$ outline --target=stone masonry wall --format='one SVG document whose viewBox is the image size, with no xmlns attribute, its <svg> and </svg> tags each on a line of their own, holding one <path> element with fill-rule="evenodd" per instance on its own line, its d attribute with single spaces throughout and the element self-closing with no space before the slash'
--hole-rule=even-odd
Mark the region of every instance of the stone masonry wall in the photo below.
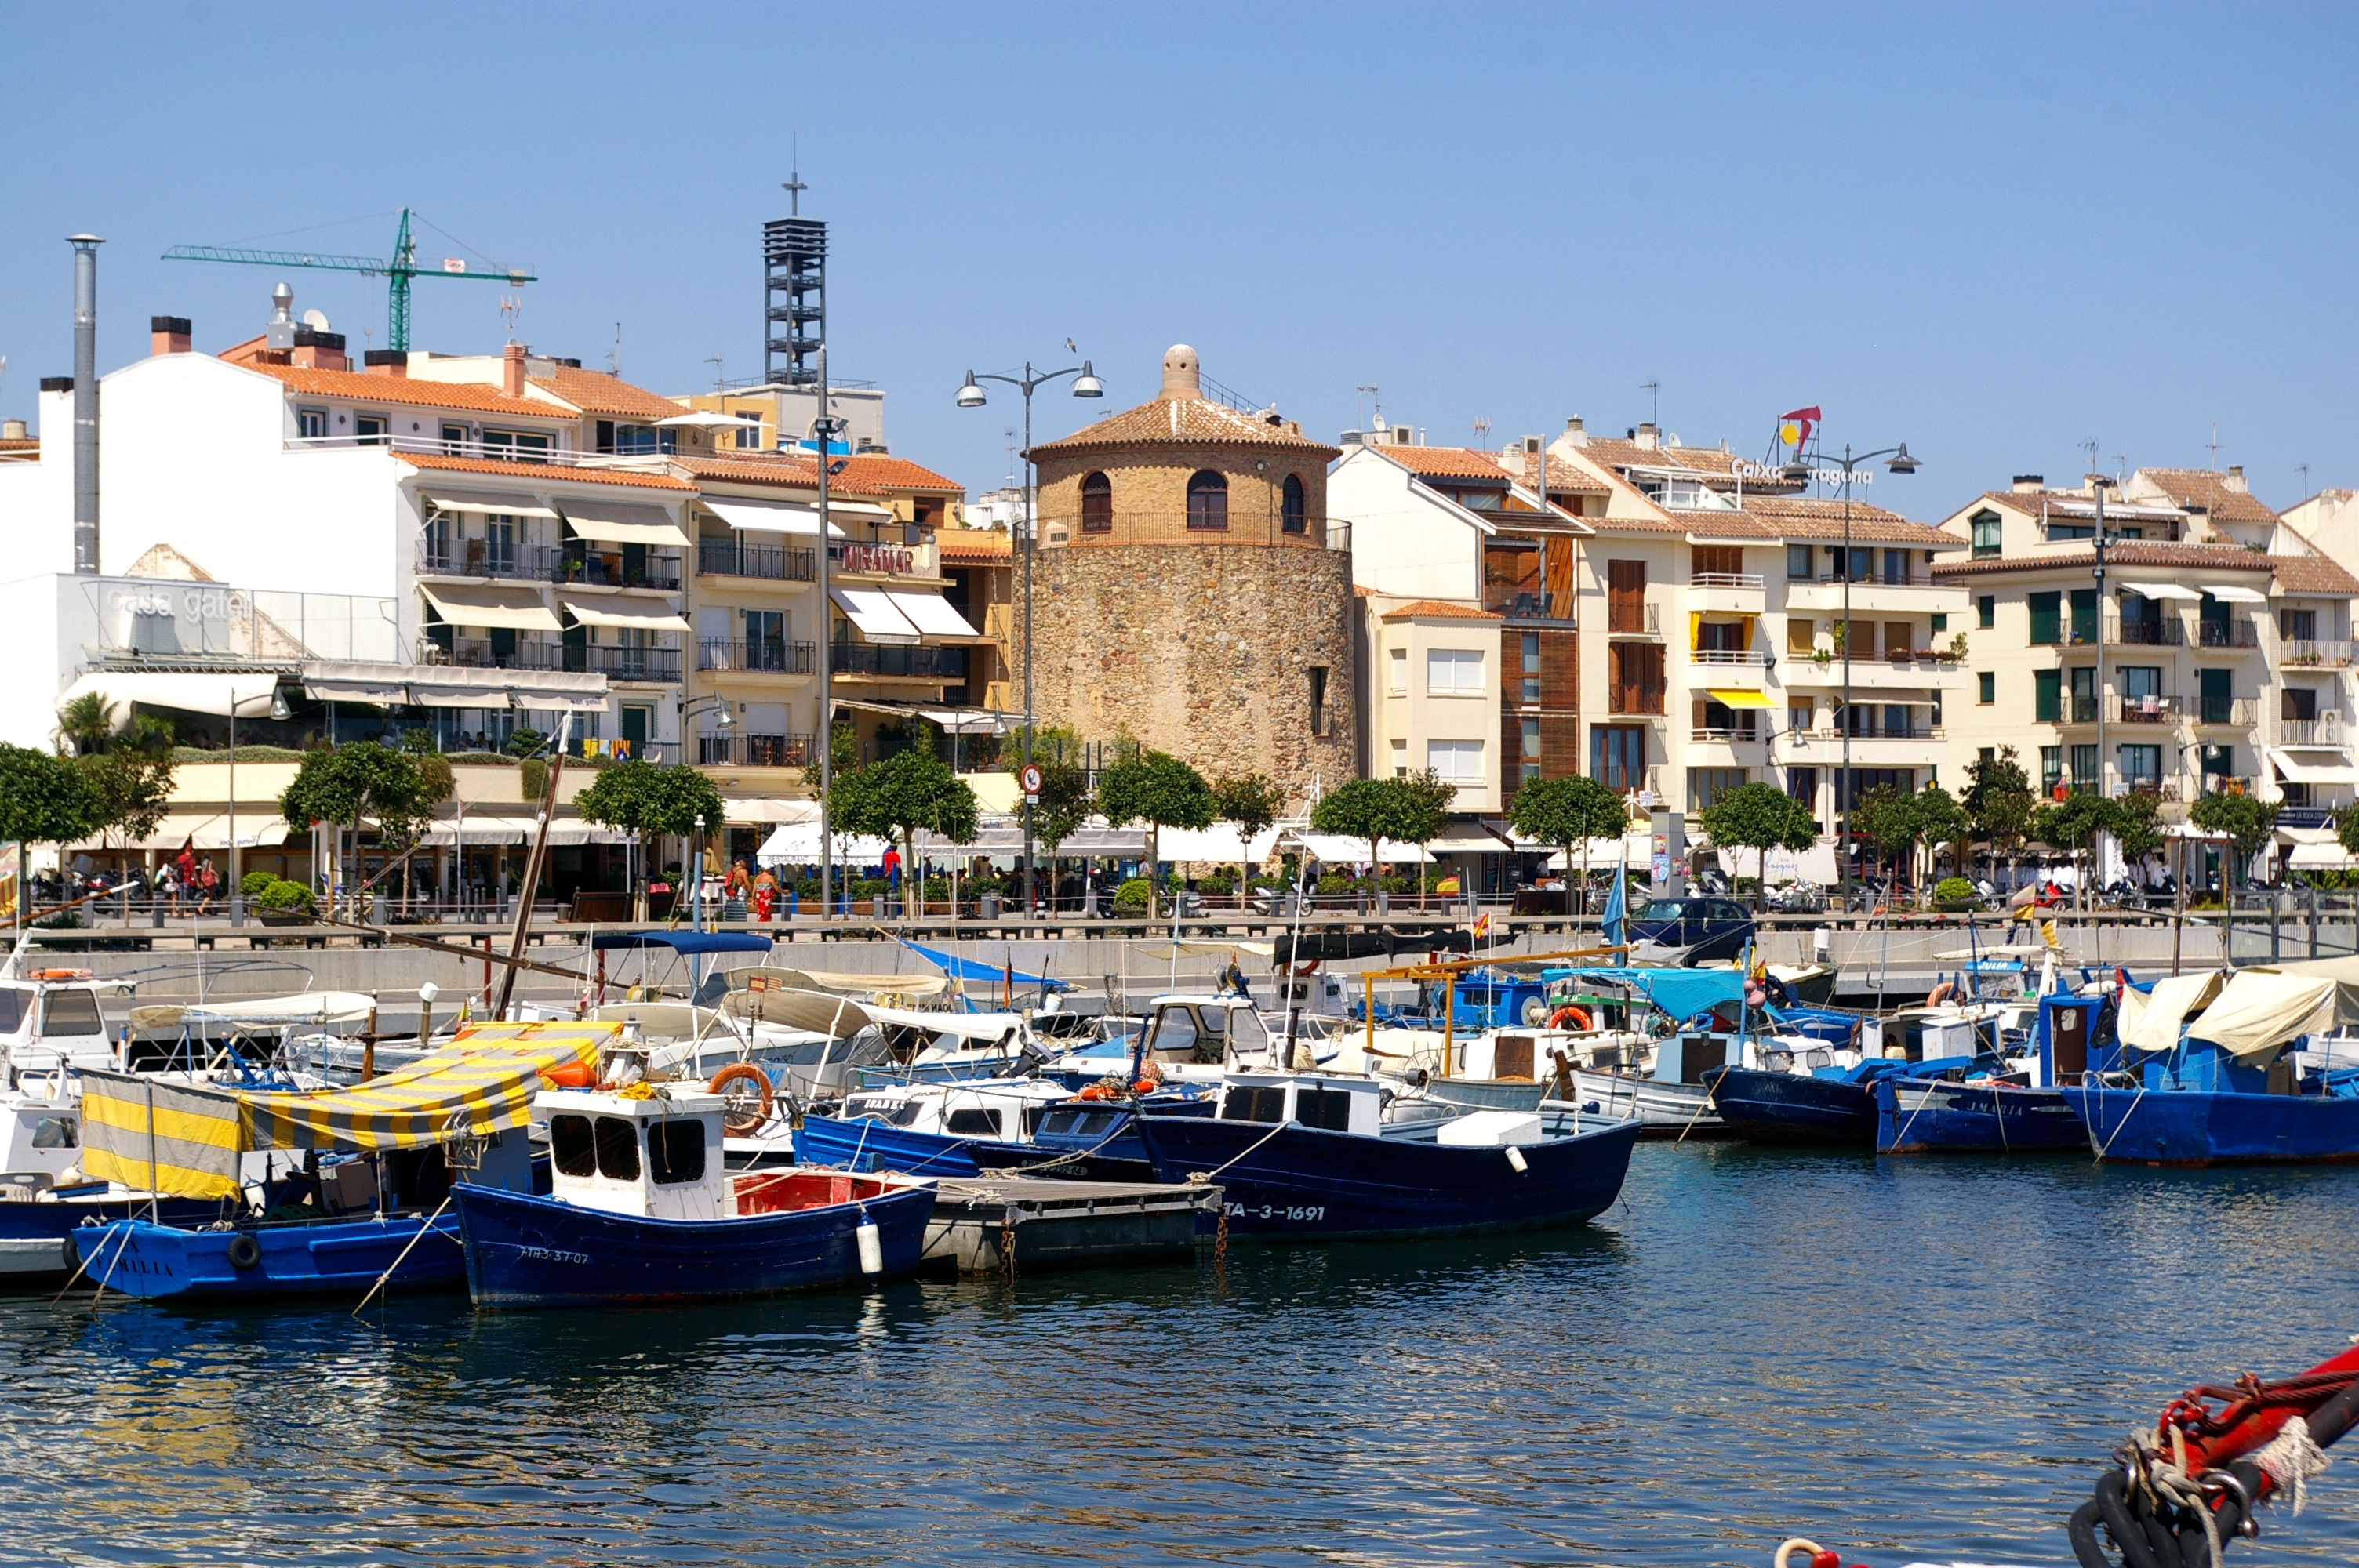
<svg viewBox="0 0 2359 1568">
<path fill-rule="evenodd" d="M 1279 784 L 1298 809 L 1318 780 L 1330 789 L 1356 775 L 1356 690 L 1348 622 L 1351 601 L 1350 559 L 1343 551 L 1289 548 L 1192 550 L 1114 544 L 1040 551 L 1036 557 L 1039 624 L 1035 651 L 1041 721 L 1069 726 L 1089 741 L 1113 741 L 1123 734 L 1188 761 L 1207 775 L 1264 772 Z M 1310 670 L 1326 669 L 1325 732 L 1312 733 Z"/>
</svg>

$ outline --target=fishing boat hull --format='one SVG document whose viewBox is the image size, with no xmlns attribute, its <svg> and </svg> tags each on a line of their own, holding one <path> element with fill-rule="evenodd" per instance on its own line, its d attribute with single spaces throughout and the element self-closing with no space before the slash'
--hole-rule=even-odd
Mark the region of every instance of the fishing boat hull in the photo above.
<svg viewBox="0 0 2359 1568">
<path fill-rule="evenodd" d="M 2149 1090 L 2080 1086 L 2064 1089 L 2086 1127 L 2086 1142 L 2101 1160 L 2116 1162 L 2196 1167 L 2236 1163 L 2359 1163 L 2359 1099 L 2331 1096 Z"/>
<path fill-rule="evenodd" d="M 1707 1076 L 1713 1103 L 1728 1130 L 1736 1136 L 1760 1142 L 1870 1149 L 1875 1145 L 1877 1107 L 1870 1086 L 1812 1076 L 1728 1067 Z"/>
<path fill-rule="evenodd" d="M 384 1276 L 387 1292 L 457 1288 L 465 1277 L 457 1221 L 446 1213 L 429 1221 L 425 1216 L 371 1217 L 226 1230 L 185 1228 L 137 1219 L 77 1228 L 72 1237 L 87 1275 L 109 1290 L 144 1299 L 211 1301 L 335 1294 L 358 1299 Z"/>
<path fill-rule="evenodd" d="M 465 1277 L 475 1306 L 509 1309 L 721 1300 L 844 1285 L 864 1280 L 856 1235 L 863 1215 L 875 1222 L 881 1250 L 881 1277 L 906 1275 L 919 1268 L 935 1194 L 930 1186 L 887 1189 L 876 1186 L 877 1195 L 811 1207 L 706 1220 L 669 1219 L 610 1213 L 561 1201 L 466 1184 L 453 1190 L 464 1243 Z"/>
<path fill-rule="evenodd" d="M 908 1174 L 934 1176 L 974 1176 L 982 1171 L 967 1139 L 896 1128 L 870 1119 L 846 1119 L 807 1114 L 792 1134 L 796 1160 L 801 1165 L 838 1167 L 859 1173 L 889 1170 Z"/>
<path fill-rule="evenodd" d="M 101 1225 L 148 1215 L 153 1204 L 159 1222 L 174 1226 L 200 1226 L 219 1217 L 223 1206 L 215 1201 L 181 1198 L 153 1199 L 119 1193 L 85 1197 L 67 1196 L 41 1200 L 0 1202 L 0 1291 L 38 1288 L 60 1283 L 72 1274 L 80 1261 L 73 1234 L 87 1225 Z"/>
<path fill-rule="evenodd" d="M 1875 1088 L 1877 1119 L 1875 1143 L 1879 1153 L 1939 1152 L 2017 1153 L 2084 1149 L 2088 1130 L 2063 1089 L 1910 1079 L 1895 1076 L 1879 1080 Z"/>
<path fill-rule="evenodd" d="M 1275 1239 L 1315 1240 L 1470 1234 L 1569 1225 L 1587 1220 L 1609 1206 L 1620 1193 L 1639 1129 L 1635 1122 L 1589 1123 L 1578 1133 L 1519 1146 L 1525 1170 L 1516 1171 L 1505 1147 L 1451 1145 L 1386 1139 L 1303 1127 L 1210 1119 L 1147 1117 L 1139 1119 L 1140 1136 L 1158 1182 L 1183 1183 L 1201 1171 L 1223 1186 L 1229 1231 Z"/>
<path fill-rule="evenodd" d="M 1451 1078 L 1429 1076 L 1420 1087 L 1423 1098 L 1468 1110 L 1499 1110 L 1534 1114 L 1551 1085 L 1538 1080 Z"/>
<path fill-rule="evenodd" d="M 1726 1137 L 1731 1130 L 1711 1107 L 1705 1088 L 1700 1085 L 1668 1083 L 1647 1077 L 1579 1070 L 1572 1072 L 1573 1101 L 1585 1108 L 1594 1104 L 1600 1116 L 1612 1120 L 1636 1119 L 1642 1137 Z"/>
</svg>

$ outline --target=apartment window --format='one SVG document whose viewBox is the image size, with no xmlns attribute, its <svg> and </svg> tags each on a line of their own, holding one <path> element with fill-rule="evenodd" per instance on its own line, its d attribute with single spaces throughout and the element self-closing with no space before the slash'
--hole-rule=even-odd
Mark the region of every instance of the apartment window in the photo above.
<svg viewBox="0 0 2359 1568">
<path fill-rule="evenodd" d="M 469 441 L 469 430 L 467 425 L 453 423 L 444 423 L 440 427 L 440 438 L 446 451 L 454 454 L 462 452 Z"/>
<path fill-rule="evenodd" d="M 2289 640 L 2309 641 L 2317 639 L 2315 610 L 2296 610 L 2287 609 L 2278 611 L 2278 623 L 2280 637 Z"/>
<path fill-rule="evenodd" d="M 1789 579 L 1806 581 L 1810 579 L 1813 574 L 1812 548 L 1810 545 L 1789 544 L 1786 548 L 1786 575 Z"/>
<path fill-rule="evenodd" d="M 1506 616 L 1536 617 L 1549 613 L 1544 597 L 1542 548 L 1537 544 L 1527 541 L 1493 540 L 1484 544 L 1483 559 L 1484 608 Z"/>
<path fill-rule="evenodd" d="M 1651 643 L 1611 643 L 1608 646 L 1609 703 L 1612 713 L 1660 714 L 1665 713 L 1665 661 L 1662 644 Z"/>
<path fill-rule="evenodd" d="M 1405 738 L 1395 738 L 1390 741 L 1389 746 L 1392 777 L 1407 777 L 1408 771 L 1408 741 Z"/>
<path fill-rule="evenodd" d="M 1850 548 L 1847 558 L 1844 546 L 1830 546 L 1827 550 L 1832 578 L 1858 582 L 1873 581 L 1874 551 L 1865 546 Z"/>
<path fill-rule="evenodd" d="M 1993 629 L 1995 625 L 1995 597 L 1986 594 L 1976 597 L 1977 625 L 1979 629 Z"/>
<path fill-rule="evenodd" d="M 2042 793 L 2052 795 L 2061 781 L 2061 748 L 2058 746 L 2044 746 L 2039 749 Z"/>
<path fill-rule="evenodd" d="M 355 439 L 361 445 L 386 445 L 390 440 L 390 420 L 381 413 L 355 414 L 353 422 Z"/>
<path fill-rule="evenodd" d="M 1814 767 L 1799 767 L 1787 770 L 1787 792 L 1789 797 L 1815 812 L 1817 808 L 1820 770 Z"/>
<path fill-rule="evenodd" d="M 1082 528 L 1084 533 L 1104 533 L 1112 531 L 1114 523 L 1111 481 L 1103 472 L 1093 471 L 1083 478 L 1081 488 Z M 1194 525 L 1194 515 L 1191 504 L 1190 525 Z"/>
<path fill-rule="evenodd" d="M 745 631 L 744 667 L 754 670 L 782 671 L 786 670 L 786 614 L 777 611 L 746 610 L 742 612 Z"/>
<path fill-rule="evenodd" d="M 1643 633 L 1647 630 L 1645 612 L 1646 563 L 1642 560 L 1608 560 L 1608 633 Z"/>
<path fill-rule="evenodd" d="M 2061 720 L 2061 672 L 2057 670 L 2038 670 L 2033 673 L 2035 691 L 2035 705 L 2034 719 L 2036 722 L 2055 723 Z"/>
<path fill-rule="evenodd" d="M 2094 668 L 2090 666 L 2072 669 L 2071 673 L 2071 721 L 2077 723 L 2093 723 L 2097 717 L 2097 695 Z"/>
<path fill-rule="evenodd" d="M 1541 775 L 1541 726 L 1538 718 L 1527 717 L 1520 721 L 1520 762 L 1519 777 L 1521 781 L 1530 781 Z"/>
<path fill-rule="evenodd" d="M 1198 530 L 1225 530 L 1228 525 L 1227 501 L 1227 481 L 1221 474 L 1209 470 L 1201 470 L 1191 476 L 1187 484 L 1187 528 Z"/>
<path fill-rule="evenodd" d="M 2158 744 L 2125 744 L 2117 747 L 2117 766 L 2124 786 L 2132 790 L 2158 790 L 2161 779 L 2161 747 Z"/>
<path fill-rule="evenodd" d="M 1977 674 L 1978 703 L 1984 706 L 1993 706 L 1995 700 L 1995 676 L 1994 672 L 1981 672 Z"/>
<path fill-rule="evenodd" d="M 1815 727 L 1815 702 L 1799 702 L 1789 704 L 1788 711 L 1788 730 L 1792 732 L 1807 732 Z"/>
<path fill-rule="evenodd" d="M 2071 643 L 2076 645 L 2093 644 L 2097 639 L 2098 617 L 2097 590 L 2093 588 L 2073 589 L 2071 595 Z"/>
<path fill-rule="evenodd" d="M 1701 812 L 1721 796 L 1744 785 L 1749 780 L 1749 769 L 1690 768 L 1688 772 L 1688 809 L 1690 814 Z"/>
<path fill-rule="evenodd" d="M 1307 498 L 1304 484 L 1298 475 L 1288 474 L 1284 481 L 1281 492 L 1281 531 L 1289 534 L 1303 534 L 1307 527 Z"/>
<path fill-rule="evenodd" d="M 487 430 L 483 435 L 483 445 L 488 455 L 518 461 L 546 461 L 551 448 L 551 438 L 548 434 Z"/>
<path fill-rule="evenodd" d="M 2316 720 L 2318 709 L 2318 693 L 2315 689 L 2287 687 L 2281 689 L 2281 719 L 2310 722 Z"/>
<path fill-rule="evenodd" d="M 1484 694 L 1484 656 L 1480 650 L 1435 648 L 1428 650 L 1429 696 L 1481 696 Z"/>
<path fill-rule="evenodd" d="M 1854 659 L 1875 658 L 1876 652 L 1876 623 L 1870 622 L 1848 622 L 1843 623 L 1844 646 Z"/>
<path fill-rule="evenodd" d="M 1882 581 L 1888 585 L 1907 585 L 1910 580 L 1910 553 L 1905 549 L 1886 549 L 1883 553 Z"/>
<path fill-rule="evenodd" d="M 758 412 L 741 412 L 737 416 L 742 425 L 734 434 L 735 448 L 741 450 L 760 450 L 762 447 L 762 421 Z"/>
<path fill-rule="evenodd" d="M 1389 650 L 1389 691 L 1392 696 L 1407 696 L 1408 689 L 1408 650 L 1404 647 L 1395 647 Z"/>
<path fill-rule="evenodd" d="M 1913 625 L 1908 622 L 1887 622 L 1885 626 L 1885 646 L 1888 656 L 1901 657 L 1912 651 L 1917 644 Z"/>
<path fill-rule="evenodd" d="M 328 416 L 325 409 L 308 408 L 298 410 L 297 416 L 299 437 L 305 439 L 322 439 L 328 436 Z"/>
<path fill-rule="evenodd" d="M 1807 656 L 1815 651 L 1817 624 L 1814 619 L 1788 616 L 1787 622 L 1787 645 L 1789 653 Z"/>
<path fill-rule="evenodd" d="M 2100 786 L 2098 773 L 2098 748 L 2093 743 L 2071 746 L 2071 779 L 2075 789 L 2097 790 Z"/>
<path fill-rule="evenodd" d="M 1930 617 L 1930 629 L 1932 633 L 1939 633 L 1947 631 L 1949 618 L 1946 612 L 1936 612 Z"/>
<path fill-rule="evenodd" d="M 1646 788 L 1647 769 L 1647 728 L 1643 726 L 1598 726 L 1592 729 L 1592 776 L 1608 788 L 1625 793 Z"/>
<path fill-rule="evenodd" d="M 2002 530 L 2000 517 L 1994 512 L 1986 510 L 1976 513 L 1970 522 L 1971 535 L 1971 557 L 1978 559 L 2000 555 L 2002 551 Z"/>
<path fill-rule="evenodd" d="M 1328 668 L 1324 666 L 1311 666 L 1307 670 L 1308 683 L 1310 731 L 1314 736 L 1325 736 L 1328 732 Z"/>
<path fill-rule="evenodd" d="M 1486 787 L 1484 743 L 1478 740 L 1430 740 L 1427 745 L 1427 764 L 1440 782 L 1456 785 L 1462 795 L 1481 792 Z"/>
<path fill-rule="evenodd" d="M 2117 678 L 2125 712 L 2134 707 L 2150 712 L 2158 708 L 2161 693 L 2161 669 L 2158 666 L 2124 666 L 2117 671 Z"/>
<path fill-rule="evenodd" d="M 504 515 L 493 515 L 486 518 L 484 528 L 484 567 L 487 575 L 512 575 L 516 569 L 516 524 L 513 518 Z"/>
<path fill-rule="evenodd" d="M 1522 704 L 1535 706 L 1543 703 L 1541 642 L 1538 633 L 1524 633 L 1519 636 L 1521 673 L 1519 697 Z"/>
</svg>

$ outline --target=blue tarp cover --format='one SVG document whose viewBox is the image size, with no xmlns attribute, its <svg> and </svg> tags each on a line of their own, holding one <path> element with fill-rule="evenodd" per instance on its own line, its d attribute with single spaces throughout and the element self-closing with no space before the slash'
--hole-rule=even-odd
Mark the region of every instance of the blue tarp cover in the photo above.
<svg viewBox="0 0 2359 1568">
<path fill-rule="evenodd" d="M 773 946 L 770 938 L 753 934 L 706 932 L 690 930 L 648 930 L 641 931 L 601 931 L 593 934 L 592 949 L 669 947 L 682 955 L 742 952 L 768 953 Z"/>
<path fill-rule="evenodd" d="M 897 937 L 908 949 L 918 954 L 952 978 L 970 981 L 996 983 L 1012 979 L 1014 986 L 1064 991 L 1073 989 L 1069 983 L 1019 970 L 1010 972 L 1006 966 L 962 957 Z"/>
<path fill-rule="evenodd" d="M 1633 967 L 1584 968 L 1544 971 L 1551 979 L 1563 977 L 1613 980 L 1629 984 L 1642 990 L 1660 1011 L 1681 1021 L 1723 1002 L 1741 1000 L 1745 987 L 1745 974 L 1734 968 L 1691 968 Z"/>
</svg>

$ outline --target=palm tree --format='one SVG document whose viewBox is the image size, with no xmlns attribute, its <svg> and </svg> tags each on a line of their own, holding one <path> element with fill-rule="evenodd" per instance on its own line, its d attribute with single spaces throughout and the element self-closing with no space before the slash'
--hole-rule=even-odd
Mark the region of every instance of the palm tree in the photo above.
<svg viewBox="0 0 2359 1568">
<path fill-rule="evenodd" d="M 89 754 L 101 751 L 116 731 L 115 714 L 118 707 L 100 692 L 92 691 L 77 696 L 59 709 L 54 738 L 63 746 L 71 746 L 73 754 Z"/>
</svg>

